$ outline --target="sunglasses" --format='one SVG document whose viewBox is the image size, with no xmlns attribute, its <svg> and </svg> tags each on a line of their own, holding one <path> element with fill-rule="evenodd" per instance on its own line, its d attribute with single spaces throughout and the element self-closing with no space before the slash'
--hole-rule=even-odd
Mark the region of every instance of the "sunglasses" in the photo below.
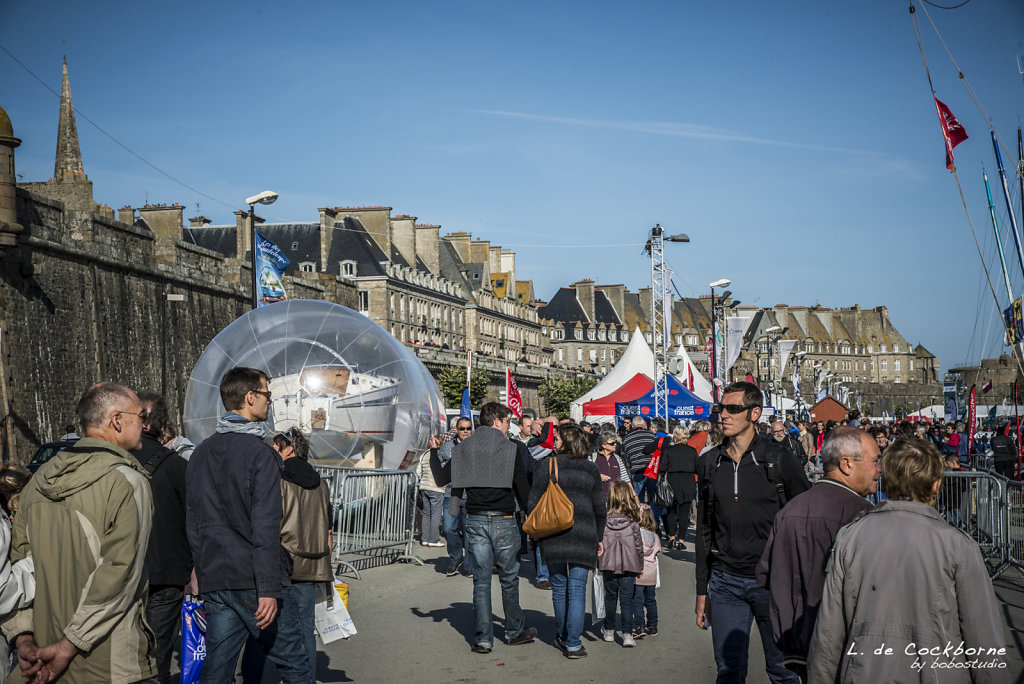
<svg viewBox="0 0 1024 684">
<path fill-rule="evenodd" d="M 470 431 L 473 429 L 469 427 L 461 427 L 456 430 L 460 432 L 465 431 Z"/>
<path fill-rule="evenodd" d="M 256 394 L 263 395 L 268 402 L 272 400 L 272 394 L 270 391 L 256 390 L 251 391 Z"/>
<path fill-rule="evenodd" d="M 757 404 L 750 405 L 736 404 L 718 404 L 721 411 L 724 411 L 734 415 L 758 407 Z"/>
</svg>

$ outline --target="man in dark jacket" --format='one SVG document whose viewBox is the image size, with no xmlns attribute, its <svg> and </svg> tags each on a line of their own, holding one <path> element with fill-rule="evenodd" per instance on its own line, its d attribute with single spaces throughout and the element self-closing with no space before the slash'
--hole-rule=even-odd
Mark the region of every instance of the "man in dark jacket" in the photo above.
<svg viewBox="0 0 1024 684">
<path fill-rule="evenodd" d="M 141 465 L 149 472 L 154 506 L 152 529 L 145 564 L 149 582 L 146 619 L 156 638 L 155 658 L 157 667 L 157 681 L 165 684 L 170 681 L 170 670 L 173 648 L 177 640 L 185 585 L 191 580 L 192 558 L 186 532 L 185 490 L 187 461 L 161 444 L 160 439 L 169 421 L 165 398 L 157 392 L 143 390 L 138 392 L 146 417 L 143 422 L 142 447 L 133 453 Z"/>
<path fill-rule="evenodd" d="M 220 396 L 227 411 L 218 422 L 216 433 L 197 446 L 188 464 L 186 496 L 188 536 L 207 619 L 206 656 L 202 672 L 202 682 L 233 682 L 238 656 L 248 634 L 258 639 L 268 658 L 274 661 L 284 682 L 311 682 L 311 673 L 303 655 L 301 632 L 309 627 L 300 623 L 290 600 L 291 559 L 281 544 L 281 457 L 263 440 L 271 399 L 267 374 L 252 368 L 234 367 L 220 381 Z"/>
<path fill-rule="evenodd" d="M 880 452 L 875 440 L 867 433 L 857 428 L 839 427 L 830 432 L 820 453 L 825 476 L 812 488 L 790 501 L 777 515 L 757 569 L 758 584 L 770 592 L 772 633 L 775 642 L 783 654 L 786 667 L 795 672 L 806 682 L 807 657 L 825 581 L 829 553 L 839 529 L 873 507 L 865 497 L 875 492 L 880 471 Z"/>
<path fill-rule="evenodd" d="M 991 441 L 991 446 L 993 453 L 995 470 L 999 474 L 1012 479 L 1014 474 L 1014 469 L 1017 461 L 1015 444 L 1013 439 L 1009 434 L 1009 425 L 1004 423 L 999 426 Z"/>
<path fill-rule="evenodd" d="M 746 675 L 750 623 L 756 620 L 761 636 L 769 678 L 775 684 L 798 681 L 797 676 L 785 668 L 781 653 L 772 640 L 768 591 L 756 585 L 756 569 L 776 515 L 786 501 L 807 490 L 810 486 L 799 463 L 794 456 L 774 442 L 755 438 L 755 425 L 761 414 L 763 395 L 754 383 L 736 382 L 725 387 L 721 401 L 724 442 L 702 454 L 698 467 L 698 495 L 704 503 L 698 506 L 696 542 L 696 623 L 702 629 L 711 628 L 719 682 L 741 682 Z"/>
<path fill-rule="evenodd" d="M 804 466 L 807 462 L 808 458 L 799 440 L 799 433 L 795 436 L 791 435 L 785 425 L 782 421 L 775 421 L 771 423 L 771 437 L 785 448 Z"/>
</svg>

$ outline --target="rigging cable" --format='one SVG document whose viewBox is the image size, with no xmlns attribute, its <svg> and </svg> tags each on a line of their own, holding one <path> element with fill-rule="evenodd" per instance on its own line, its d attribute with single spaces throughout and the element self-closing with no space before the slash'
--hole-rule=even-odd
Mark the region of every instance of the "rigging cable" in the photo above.
<svg viewBox="0 0 1024 684">
<path fill-rule="evenodd" d="M 991 278 L 966 201 L 965 197 L 955 164 L 952 164 L 952 171 L 962 203 L 986 278 L 995 306 L 999 311 L 999 303 Z M 918 45 L 933 100 L 937 99 L 929 68 L 926 54 L 913 0 L 910 0 L 909 9 Z M 994 132 L 991 122 L 983 108 L 974 96 L 973 92 L 959 68 L 957 70 L 962 81 L 984 117 L 990 128 Z M 1019 372 L 1024 376 L 1024 365 L 1020 356 L 1019 344 L 1012 347 L 1014 354 L 1014 358 L 1017 364 Z M 1004 317 L 1000 315 L 1002 325 L 1009 339 L 1009 330 Z M 947 48 L 947 52 L 955 67 L 957 63 L 953 59 Z M 943 132 L 944 140 L 946 134 Z"/>
</svg>

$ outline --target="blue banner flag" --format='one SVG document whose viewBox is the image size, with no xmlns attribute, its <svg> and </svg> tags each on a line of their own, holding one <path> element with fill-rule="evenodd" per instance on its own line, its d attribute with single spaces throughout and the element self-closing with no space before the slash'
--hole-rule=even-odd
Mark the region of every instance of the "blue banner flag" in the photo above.
<svg viewBox="0 0 1024 684">
<path fill-rule="evenodd" d="M 466 387 L 463 392 L 460 413 L 460 418 L 471 418 L 470 395 L 469 387 Z"/>
<path fill-rule="evenodd" d="M 258 307 L 285 300 L 286 296 L 281 280 L 284 271 L 291 262 L 277 245 L 264 237 L 256 230 L 256 260 L 258 293 Z"/>
</svg>

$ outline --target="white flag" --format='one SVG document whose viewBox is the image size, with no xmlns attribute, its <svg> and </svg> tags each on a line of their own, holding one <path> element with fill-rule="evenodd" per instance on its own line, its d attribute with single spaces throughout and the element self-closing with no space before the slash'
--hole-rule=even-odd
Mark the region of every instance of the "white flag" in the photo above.
<svg viewBox="0 0 1024 684">
<path fill-rule="evenodd" d="M 751 317 L 730 317 L 726 319 L 726 326 L 727 354 L 725 366 L 726 372 L 730 369 L 738 358 L 741 352 L 743 338 L 748 325 L 752 319 Z"/>
<path fill-rule="evenodd" d="M 666 350 L 670 349 L 672 345 L 671 333 L 672 329 L 672 306 L 671 283 L 671 277 L 672 273 L 671 269 L 665 268 L 663 272 L 663 292 L 665 295 L 663 302 L 664 333 L 665 347 Z"/>
<path fill-rule="evenodd" d="M 792 375 L 792 383 L 794 391 L 794 397 L 799 400 L 800 395 L 799 372 L 799 364 L 794 364 Z"/>
<path fill-rule="evenodd" d="M 781 378 L 788 359 L 797 341 L 795 340 L 780 340 L 778 344 L 779 348 L 779 356 L 780 360 L 779 371 L 779 377 Z"/>
</svg>

